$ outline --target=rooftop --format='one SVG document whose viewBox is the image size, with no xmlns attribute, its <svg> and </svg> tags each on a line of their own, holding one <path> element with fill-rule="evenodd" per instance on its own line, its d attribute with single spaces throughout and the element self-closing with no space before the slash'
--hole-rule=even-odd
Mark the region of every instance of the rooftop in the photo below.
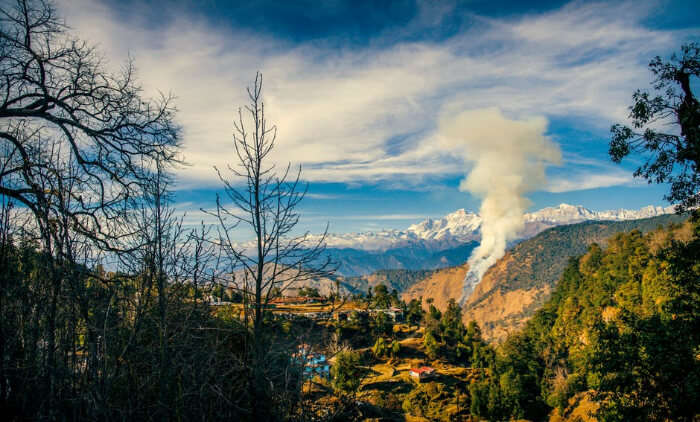
<svg viewBox="0 0 700 422">
<path fill-rule="evenodd" d="M 429 373 L 434 371 L 434 368 L 426 366 L 422 366 L 424 367 L 417 368 L 413 368 L 409 371 L 420 374 L 423 373 Z"/>
</svg>

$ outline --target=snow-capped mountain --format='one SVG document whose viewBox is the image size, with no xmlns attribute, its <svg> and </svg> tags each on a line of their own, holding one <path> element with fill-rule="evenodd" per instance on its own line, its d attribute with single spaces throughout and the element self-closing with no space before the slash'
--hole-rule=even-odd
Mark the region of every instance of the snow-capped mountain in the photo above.
<svg viewBox="0 0 700 422">
<path fill-rule="evenodd" d="M 439 219 L 433 219 L 429 218 L 417 224 L 409 226 L 406 232 L 414 234 L 418 238 L 428 240 L 436 240 L 456 238 L 462 241 L 477 240 L 479 237 L 478 232 L 482 222 L 481 217 L 477 214 L 465 211 L 464 209 L 460 209 Z"/>
<path fill-rule="evenodd" d="M 532 213 L 525 214 L 524 219 L 526 223 L 537 222 L 549 223 L 558 225 L 574 223 L 589 220 L 597 219 L 596 215 L 597 213 L 579 205 L 571 205 L 563 203 L 556 207 L 548 207 Z"/>
<path fill-rule="evenodd" d="M 525 223 L 537 221 L 551 223 L 557 225 L 568 224 L 592 220 L 619 221 L 646 218 L 673 213 L 675 208 L 672 206 L 667 207 L 649 206 L 636 210 L 621 209 L 595 212 L 579 205 L 571 205 L 563 203 L 556 207 L 548 207 L 532 213 L 525 214 Z"/>
<path fill-rule="evenodd" d="M 369 251 L 378 251 L 415 246 L 421 246 L 430 250 L 438 251 L 480 239 L 480 228 L 482 220 L 478 214 L 461 209 L 437 219 L 429 218 L 411 226 L 404 230 L 386 230 L 373 232 L 338 234 L 329 234 L 326 240 L 328 248 L 345 248 Z M 647 218 L 675 212 L 673 207 L 648 206 L 637 210 L 624 209 L 601 211 L 592 211 L 580 205 L 561 204 L 556 207 L 549 207 L 524 215 L 525 227 L 521 234 L 521 238 L 528 238 L 550 227 L 595 220 L 617 221 Z"/>
</svg>

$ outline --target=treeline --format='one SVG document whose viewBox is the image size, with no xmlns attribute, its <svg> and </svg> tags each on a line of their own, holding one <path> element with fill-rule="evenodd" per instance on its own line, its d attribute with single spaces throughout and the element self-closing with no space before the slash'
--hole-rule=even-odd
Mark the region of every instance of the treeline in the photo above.
<svg viewBox="0 0 700 422">
<path fill-rule="evenodd" d="M 43 418 L 89 420 L 234 419 L 244 417 L 249 413 L 251 399 L 246 380 L 251 374 L 245 364 L 248 335 L 244 326 L 237 320 L 226 321 L 212 316 L 208 304 L 202 300 L 202 292 L 183 284 L 171 284 L 163 291 L 158 291 L 153 279 L 146 273 L 134 275 L 93 271 L 78 265 L 65 264 L 59 268 L 56 261 L 25 240 L 2 243 L 2 290 L 0 311 L 2 400 L 1 407 L 4 420 Z"/>
<path fill-rule="evenodd" d="M 551 414 L 561 421 L 578 410 L 584 409 L 604 420 L 692 420 L 700 413 L 697 404 L 700 400 L 700 362 L 698 356 L 700 335 L 700 225 L 687 223 L 642 234 L 638 231 L 618 234 L 609 239 L 606 250 L 594 243 L 583 256 L 571 259 L 552 296 L 519 333 L 512 335 L 498 349 L 495 358 L 481 380 L 470 386 L 472 414 L 492 420 L 525 419 L 542 420 Z"/>
</svg>

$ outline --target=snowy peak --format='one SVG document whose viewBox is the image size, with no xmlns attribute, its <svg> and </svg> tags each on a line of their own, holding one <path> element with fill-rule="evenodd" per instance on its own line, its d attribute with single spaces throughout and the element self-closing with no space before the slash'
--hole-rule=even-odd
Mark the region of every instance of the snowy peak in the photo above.
<svg viewBox="0 0 700 422">
<path fill-rule="evenodd" d="M 457 238 L 462 241 L 474 240 L 473 236 L 480 226 L 482 221 L 479 215 L 460 209 L 456 211 L 436 220 L 429 218 L 420 223 L 409 226 L 407 232 L 413 234 L 416 238 L 428 240 L 433 239 L 443 239 L 453 237 Z"/>
<path fill-rule="evenodd" d="M 674 212 L 674 206 L 665 207 L 651 206 L 644 207 L 638 210 L 629 210 L 623 209 L 597 212 L 597 219 L 604 220 L 626 220 L 648 218 L 666 214 L 670 214 Z"/>
<path fill-rule="evenodd" d="M 350 248 L 371 251 L 381 251 L 394 248 L 417 246 L 435 250 L 441 250 L 471 241 L 480 241 L 480 227 L 483 219 L 477 214 L 460 209 L 439 219 L 428 218 L 403 230 L 387 230 L 374 232 L 339 234 L 329 234 L 326 240 L 329 248 Z M 617 221 L 647 218 L 673 213 L 674 207 L 647 206 L 637 210 L 624 209 L 601 211 L 592 211 L 580 205 L 572 205 L 563 203 L 555 207 L 549 207 L 524 215 L 525 228 L 521 234 L 521 238 L 528 238 L 550 227 L 577 223 L 585 221 L 598 220 Z"/>
<path fill-rule="evenodd" d="M 525 222 L 545 222 L 560 225 L 592 220 L 609 220 L 616 221 L 648 218 L 675 212 L 673 206 L 666 207 L 650 206 L 644 207 L 638 210 L 631 210 L 623 209 L 603 211 L 592 211 L 580 205 L 571 205 L 563 203 L 556 207 L 548 207 L 532 213 L 525 214 Z"/>
<path fill-rule="evenodd" d="M 563 224 L 567 224 L 589 220 L 596 219 L 596 213 L 580 205 L 571 205 L 563 203 L 556 207 L 548 207 L 532 213 L 525 214 L 525 222 L 542 222 L 553 223 L 558 225 Z"/>
</svg>

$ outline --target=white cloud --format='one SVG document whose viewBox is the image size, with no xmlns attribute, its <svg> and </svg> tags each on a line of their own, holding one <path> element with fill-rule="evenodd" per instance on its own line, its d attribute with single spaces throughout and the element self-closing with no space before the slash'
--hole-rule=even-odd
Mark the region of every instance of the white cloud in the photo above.
<svg viewBox="0 0 700 422">
<path fill-rule="evenodd" d="M 156 26 L 142 19 L 139 9 L 117 19 L 108 7 L 86 0 L 61 0 L 60 9 L 79 36 L 99 44 L 115 66 L 127 58 L 127 52 L 134 57 L 146 92 L 171 91 L 177 96 L 178 117 L 184 128 L 184 154 L 191 165 L 180 171 L 179 177 L 190 185 L 219 184 L 212 165 L 222 168 L 234 159 L 231 143 L 232 123 L 237 107 L 245 104 L 244 87 L 250 84 L 257 70 L 263 71 L 267 116 L 280 127 L 275 157 L 278 161 L 304 165 L 305 180 L 348 182 L 391 180 L 417 184 L 431 176 L 464 173 L 462 160 L 441 150 L 433 135 L 439 114 L 496 106 L 512 117 L 536 115 L 577 117 L 599 128 L 626 117 L 631 91 L 649 83 L 645 62 L 650 56 L 676 48 L 679 34 L 649 30 L 639 24 L 651 11 L 630 2 L 617 5 L 576 2 L 550 13 L 503 20 L 476 18 L 474 26 L 443 42 L 405 42 L 361 50 L 329 48 L 320 44 L 290 45 L 283 41 L 235 32 L 232 28 L 214 27 L 203 18 L 179 16 L 175 11 Z M 398 153 L 388 152 L 387 141 L 397 134 L 411 134 Z M 559 181 L 552 189 L 562 191 L 582 184 L 576 179 Z M 590 185 L 624 182 L 622 178 L 599 177 L 588 180 Z"/>
<path fill-rule="evenodd" d="M 587 172 L 576 172 L 575 174 L 565 177 L 560 177 L 552 178 L 545 189 L 549 192 L 558 193 L 590 189 L 623 185 L 628 185 L 634 183 L 633 175 L 620 171 L 614 171 L 609 173 Z"/>
<path fill-rule="evenodd" d="M 305 198 L 320 200 L 333 200 L 338 199 L 341 197 L 338 195 L 323 194 L 311 193 L 305 193 Z"/>
</svg>

